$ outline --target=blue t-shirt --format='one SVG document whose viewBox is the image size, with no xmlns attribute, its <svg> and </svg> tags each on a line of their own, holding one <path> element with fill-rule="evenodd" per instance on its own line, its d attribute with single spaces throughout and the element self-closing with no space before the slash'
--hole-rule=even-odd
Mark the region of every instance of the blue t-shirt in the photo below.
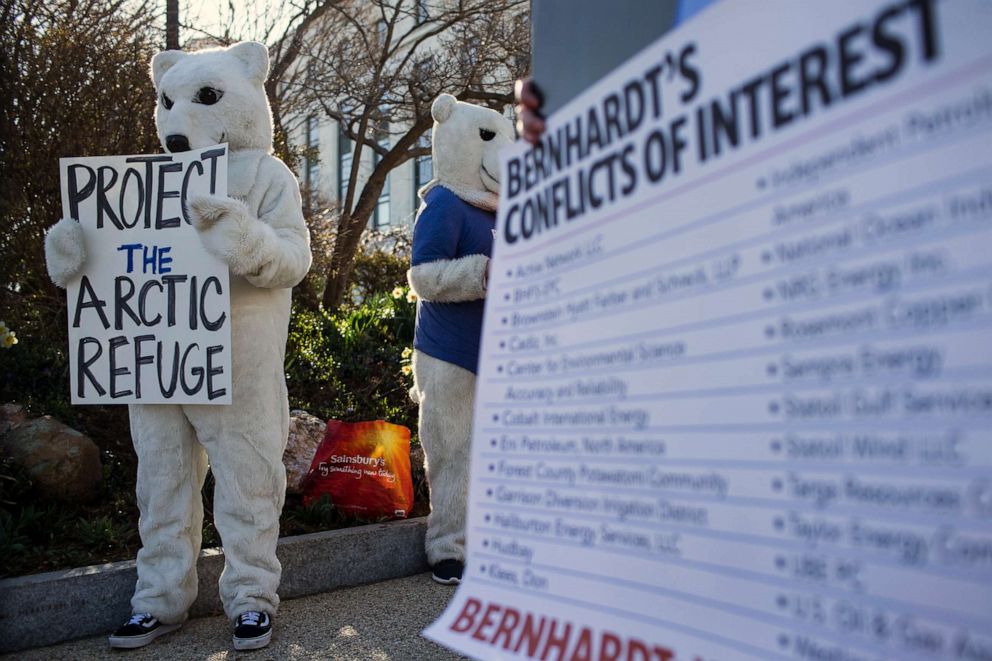
<svg viewBox="0 0 992 661">
<path fill-rule="evenodd" d="M 468 204 L 446 188 L 436 186 L 427 193 L 414 227 L 412 251 L 412 265 L 459 258 L 474 254 L 491 255 L 496 221 L 495 214 Z M 476 374 L 477 370 L 484 306 L 484 298 L 465 302 L 446 302 L 418 301 L 414 348 L 435 358 L 457 365 Z"/>
</svg>

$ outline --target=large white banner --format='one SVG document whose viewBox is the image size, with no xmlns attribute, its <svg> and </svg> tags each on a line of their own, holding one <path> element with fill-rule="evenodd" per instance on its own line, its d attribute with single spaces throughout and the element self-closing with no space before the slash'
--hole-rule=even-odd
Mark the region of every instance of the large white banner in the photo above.
<svg viewBox="0 0 992 661">
<path fill-rule="evenodd" d="M 474 424 L 465 579 L 447 610 L 425 635 L 474 658 L 751 660 L 992 659 L 992 28 L 992 3 L 968 0 L 777 2 L 735 0 L 718 4 L 646 49 L 550 118 L 540 147 L 518 144 L 504 155 L 502 196 L 487 305 Z"/>
<path fill-rule="evenodd" d="M 188 217 L 185 202 L 190 195 L 207 193 L 224 196 L 227 189 L 227 144 L 185 153 L 60 159 L 63 216 L 75 219 L 82 225 L 86 257 L 84 269 L 67 287 L 71 377 L 72 404 L 169 403 L 231 404 L 230 307 L 227 266 L 206 251 Z"/>
</svg>

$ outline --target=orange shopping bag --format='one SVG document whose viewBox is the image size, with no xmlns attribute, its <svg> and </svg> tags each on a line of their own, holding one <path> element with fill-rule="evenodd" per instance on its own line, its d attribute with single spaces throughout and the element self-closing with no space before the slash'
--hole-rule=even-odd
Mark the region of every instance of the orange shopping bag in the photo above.
<svg viewBox="0 0 992 661">
<path fill-rule="evenodd" d="M 351 515 L 366 518 L 393 517 L 406 518 L 413 505 L 413 490 L 410 462 L 410 430 L 406 427 L 381 421 L 350 423 L 330 419 L 323 440 L 316 452 L 303 485 L 303 502 L 307 505 L 327 494 L 335 508 Z"/>
</svg>

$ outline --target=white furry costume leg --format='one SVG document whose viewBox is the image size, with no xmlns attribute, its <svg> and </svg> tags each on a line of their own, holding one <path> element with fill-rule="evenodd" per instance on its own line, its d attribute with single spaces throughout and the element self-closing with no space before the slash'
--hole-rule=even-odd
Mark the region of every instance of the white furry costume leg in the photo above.
<svg viewBox="0 0 992 661">
<path fill-rule="evenodd" d="M 439 360 L 419 351 L 415 351 L 412 362 L 415 381 L 414 392 L 419 403 L 419 437 L 425 451 L 425 468 L 430 490 L 431 509 L 425 543 L 428 562 L 432 565 L 444 559 L 454 559 L 464 562 L 465 529 L 471 432 L 476 376 L 471 372 L 451 363 Z"/>
<path fill-rule="evenodd" d="M 282 458 L 288 432 L 289 415 L 285 385 L 281 379 L 286 333 L 282 318 L 289 301 L 282 291 L 253 289 L 244 291 L 257 299 L 268 299 L 265 305 L 232 307 L 232 324 L 241 329 L 254 329 L 252 333 L 232 333 L 232 368 L 232 406 L 189 405 L 135 405 L 130 408 L 132 434 L 139 461 L 137 491 L 141 518 L 139 523 L 143 547 L 137 556 L 139 578 L 132 602 L 133 612 L 150 612 L 166 623 L 181 622 L 196 596 L 196 558 L 199 551 L 203 515 L 201 493 L 208 455 L 216 484 L 214 494 L 214 521 L 223 543 L 226 564 L 220 579 L 220 594 L 226 615 L 232 619 L 249 610 L 276 613 L 281 567 L 276 557 L 280 514 L 285 496 L 286 476 Z"/>
<path fill-rule="evenodd" d="M 225 568 L 220 578 L 220 595 L 226 615 L 232 620 L 245 611 L 260 611 L 275 615 L 279 604 L 277 592 L 281 575 L 281 566 L 276 556 L 281 511 L 285 500 L 286 474 L 282 458 L 288 436 L 289 410 L 284 371 L 290 301 L 289 290 L 258 288 L 239 278 L 231 278 L 232 300 L 242 304 L 231 306 L 232 329 L 243 329 L 232 333 L 232 402 L 230 406 L 188 405 L 183 407 L 209 457 L 216 483 L 213 509 L 214 521 L 221 538 L 225 555 Z"/>
<path fill-rule="evenodd" d="M 183 622 L 197 594 L 196 558 L 199 554 L 203 521 L 202 488 L 207 469 L 207 457 L 181 407 L 176 405 L 131 405 L 129 415 L 133 443 L 138 459 L 136 494 L 140 512 L 139 529 L 143 544 L 137 555 L 138 581 L 131 601 L 133 613 L 151 612 L 168 625 Z"/>
</svg>

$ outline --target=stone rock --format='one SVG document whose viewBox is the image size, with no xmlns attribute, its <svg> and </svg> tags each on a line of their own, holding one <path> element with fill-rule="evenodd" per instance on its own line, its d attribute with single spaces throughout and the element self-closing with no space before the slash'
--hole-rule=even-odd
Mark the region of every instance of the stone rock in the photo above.
<svg viewBox="0 0 992 661">
<path fill-rule="evenodd" d="M 416 500 L 429 501 L 429 491 L 426 478 L 425 463 L 425 453 L 423 447 L 419 444 L 410 448 L 411 477 Z"/>
<path fill-rule="evenodd" d="M 302 483 L 308 472 L 312 461 L 317 449 L 324 437 L 326 429 L 326 423 L 318 418 L 302 410 L 293 410 L 290 414 L 289 434 L 286 449 L 283 456 L 283 462 L 287 471 L 287 493 L 302 494 Z"/>
<path fill-rule="evenodd" d="M 414 484 L 425 480 L 425 453 L 423 447 L 419 444 L 410 448 L 411 465 L 411 474 Z"/>
<path fill-rule="evenodd" d="M 19 424 L 0 438 L 0 449 L 17 463 L 24 468 L 42 495 L 57 500 L 77 502 L 90 500 L 98 495 L 103 472 L 98 448 L 87 436 L 48 416 Z"/>
<path fill-rule="evenodd" d="M 0 406 L 0 437 L 27 421 L 27 414 L 22 406 L 14 403 L 10 403 Z"/>
</svg>

